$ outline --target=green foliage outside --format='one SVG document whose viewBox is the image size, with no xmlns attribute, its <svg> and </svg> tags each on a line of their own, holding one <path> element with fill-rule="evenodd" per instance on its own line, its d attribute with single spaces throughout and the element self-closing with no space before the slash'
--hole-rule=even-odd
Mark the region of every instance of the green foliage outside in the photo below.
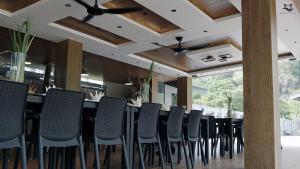
<svg viewBox="0 0 300 169">
<path fill-rule="evenodd" d="M 207 90 L 207 94 L 201 94 L 193 93 L 193 104 L 199 104 L 214 107 L 223 108 L 227 109 L 227 104 L 228 96 L 232 97 L 232 109 L 235 111 L 243 111 L 243 75 L 241 70 L 236 72 L 232 72 L 210 76 L 193 79 L 193 86 L 197 86 L 203 88 Z M 300 114 L 300 101 L 293 100 L 289 99 L 292 94 L 300 93 L 300 61 L 294 61 L 292 62 L 285 62 L 279 63 L 279 85 L 280 105 L 280 109 L 281 117 L 288 119 L 299 118 Z"/>
</svg>

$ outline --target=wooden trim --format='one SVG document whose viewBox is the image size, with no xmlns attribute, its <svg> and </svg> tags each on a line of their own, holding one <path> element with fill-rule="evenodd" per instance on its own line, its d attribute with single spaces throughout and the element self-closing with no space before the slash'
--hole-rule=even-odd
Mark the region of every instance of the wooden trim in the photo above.
<svg viewBox="0 0 300 169">
<path fill-rule="evenodd" d="M 234 15 L 240 13 L 231 3 L 229 0 L 189 0 L 190 2 L 207 15 L 214 20 L 222 18 L 227 16 Z"/>
<path fill-rule="evenodd" d="M 131 42 L 131 41 L 125 38 L 108 31 L 95 26 L 87 23 L 82 22 L 82 21 L 77 19 L 70 16 L 65 18 L 64 18 L 55 22 L 55 23 L 68 28 L 75 30 L 80 32 L 97 38 L 113 44 L 116 45 L 120 45 L 126 43 Z"/>
<path fill-rule="evenodd" d="M 0 9 L 13 13 L 26 7 L 40 1 L 41 0 L 0 0 Z"/>
<path fill-rule="evenodd" d="M 244 94 L 244 108 L 245 138 L 245 169 L 280 169 L 280 144 L 279 111 L 279 106 L 278 93 L 279 89 L 278 84 L 278 69 L 276 12 L 276 0 L 243 0 L 242 3 L 243 50 Z"/>
<path fill-rule="evenodd" d="M 104 7 L 109 8 L 117 8 L 132 7 L 136 7 L 143 8 L 143 11 L 136 12 L 123 14 L 123 16 L 133 21 L 150 29 L 156 32 L 161 34 L 177 30 L 181 30 L 181 28 L 176 25 L 165 19 L 159 15 L 146 8 L 140 4 L 133 0 L 112 0 L 103 4 Z"/>
</svg>

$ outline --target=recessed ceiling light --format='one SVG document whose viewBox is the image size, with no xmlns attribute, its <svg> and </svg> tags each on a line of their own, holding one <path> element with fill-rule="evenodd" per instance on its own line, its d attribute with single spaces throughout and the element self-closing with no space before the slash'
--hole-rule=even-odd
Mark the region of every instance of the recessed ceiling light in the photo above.
<svg viewBox="0 0 300 169">
<path fill-rule="evenodd" d="M 171 12 L 176 12 L 177 10 L 176 9 L 172 9 Z"/>
<path fill-rule="evenodd" d="M 295 41 L 294 44 L 297 44 L 297 41 Z"/>
<path fill-rule="evenodd" d="M 206 33 L 209 31 L 205 30 L 202 32 Z"/>
<path fill-rule="evenodd" d="M 117 28 L 121 29 L 123 27 L 121 26 L 117 26 Z"/>
<path fill-rule="evenodd" d="M 286 33 L 288 30 L 289 29 L 285 29 Z"/>
<path fill-rule="evenodd" d="M 199 76 L 196 75 L 192 75 L 193 78 L 197 78 Z"/>
<path fill-rule="evenodd" d="M 195 66 L 195 68 L 198 68 L 198 66 Z"/>
<path fill-rule="evenodd" d="M 71 4 L 67 4 L 69 3 L 65 4 L 65 7 L 71 7 Z"/>
<path fill-rule="evenodd" d="M 138 64 L 141 62 L 138 62 L 140 61 L 136 62 Z"/>
<path fill-rule="evenodd" d="M 112 53 L 111 56 L 112 54 L 112 56 L 116 54 Z"/>
<path fill-rule="evenodd" d="M 144 12 L 143 15 L 145 15 L 145 16 L 149 14 L 146 12 Z"/>
<path fill-rule="evenodd" d="M 32 63 L 29 61 L 25 61 L 26 66 L 27 65 L 31 65 Z"/>
<path fill-rule="evenodd" d="M 177 76 L 180 76 L 180 74 L 177 74 Z"/>
</svg>

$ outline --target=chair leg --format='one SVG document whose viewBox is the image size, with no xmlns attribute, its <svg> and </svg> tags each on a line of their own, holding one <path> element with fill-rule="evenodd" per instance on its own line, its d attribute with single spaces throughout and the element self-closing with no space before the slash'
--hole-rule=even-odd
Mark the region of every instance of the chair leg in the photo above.
<svg viewBox="0 0 300 169">
<path fill-rule="evenodd" d="M 157 137 L 159 149 L 160 158 L 162 169 L 165 169 L 164 160 L 162 149 L 162 148 L 159 135 L 157 135 Z"/>
<path fill-rule="evenodd" d="M 39 149 L 38 147 L 39 151 L 39 154 L 38 152 L 39 158 L 38 159 L 39 169 L 44 169 L 44 161 L 43 146 L 42 139 L 40 136 L 39 141 Z"/>
<path fill-rule="evenodd" d="M 86 164 L 84 155 L 84 151 L 83 147 L 84 149 L 83 145 L 82 138 L 83 137 L 79 136 L 79 145 L 80 157 L 81 165 L 81 169 L 86 169 L 86 165 L 84 164 Z"/>
<path fill-rule="evenodd" d="M 168 152 L 170 157 L 168 158 L 170 158 L 171 168 L 172 169 L 174 169 L 174 162 L 173 161 L 171 149 L 169 137 L 167 135 L 167 144 Z"/>
<path fill-rule="evenodd" d="M 141 139 L 137 138 L 137 143 L 139 154 L 140 165 L 142 169 L 146 169 L 145 168 L 143 157 L 143 154 L 140 140 Z"/>
<path fill-rule="evenodd" d="M 200 145 L 201 157 L 203 161 L 205 166 L 206 166 L 207 163 L 205 153 L 204 153 L 202 141 L 200 139 Z"/>
<path fill-rule="evenodd" d="M 128 152 L 126 146 L 126 144 L 124 136 L 122 136 L 122 143 L 123 149 L 123 153 L 125 160 L 126 169 L 130 169 L 129 163 Z"/>
<path fill-rule="evenodd" d="M 199 158 L 200 155 L 200 150 L 201 138 L 197 143 L 197 154 Z"/>
<path fill-rule="evenodd" d="M 64 169 L 65 168 L 66 158 L 66 149 L 65 148 L 61 148 L 61 169 Z"/>
<path fill-rule="evenodd" d="M 219 140 L 218 138 L 215 138 L 214 151 L 214 158 L 216 158 L 217 148 Z"/>
<path fill-rule="evenodd" d="M 20 149 L 18 148 L 16 148 L 15 153 L 14 165 L 14 169 L 18 169 L 19 161 L 20 153 Z"/>
<path fill-rule="evenodd" d="M 7 169 L 8 167 L 8 151 L 9 150 L 5 149 L 1 152 L 3 152 L 2 163 L 2 169 Z"/>
<path fill-rule="evenodd" d="M 186 142 L 188 143 L 188 146 L 190 158 L 192 169 L 194 168 L 194 157 L 191 145 L 190 141 Z"/>
<path fill-rule="evenodd" d="M 189 158 L 187 153 L 185 139 L 183 135 L 182 137 L 182 145 L 184 152 L 186 164 L 187 169 L 190 169 L 189 162 L 188 158 Z"/>
<path fill-rule="evenodd" d="M 21 139 L 22 144 L 21 149 L 21 153 L 22 165 L 22 169 L 27 169 L 27 162 L 26 153 L 26 149 L 25 136 L 22 136 Z"/>
<path fill-rule="evenodd" d="M 94 137 L 94 144 L 95 158 L 95 169 L 100 169 L 100 159 L 99 148 L 98 144 L 97 139 L 98 138 Z"/>
</svg>

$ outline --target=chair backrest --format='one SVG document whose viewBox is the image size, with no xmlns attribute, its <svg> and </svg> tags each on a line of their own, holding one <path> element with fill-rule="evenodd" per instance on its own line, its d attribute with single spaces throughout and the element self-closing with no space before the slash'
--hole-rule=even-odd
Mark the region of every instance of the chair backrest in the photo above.
<svg viewBox="0 0 300 169">
<path fill-rule="evenodd" d="M 156 136 L 157 134 L 157 123 L 159 114 L 161 107 L 161 105 L 160 104 L 152 103 L 143 103 L 141 108 L 138 123 L 138 133 L 139 137 L 144 138 L 152 138 Z"/>
<path fill-rule="evenodd" d="M 22 83 L 18 83 L 14 82 L 0 80 L 0 141 L 3 141 L 10 140 L 17 137 L 24 133 L 24 124 L 25 108 L 28 89 L 28 85 Z"/>
<path fill-rule="evenodd" d="M 72 139 L 81 134 L 81 119 L 82 109 L 84 98 L 84 94 L 77 92 L 58 89 L 50 89 L 47 93 L 42 110 L 40 121 L 40 129 L 39 131 L 41 136 L 48 139 L 60 141 Z"/>
<path fill-rule="evenodd" d="M 94 133 L 98 138 L 110 140 L 108 139 L 114 139 L 120 137 L 122 134 L 122 125 L 124 112 L 127 104 L 127 101 L 124 99 L 115 98 L 107 97 L 102 97 L 98 105 L 96 117 L 95 122 L 95 128 Z"/>
<path fill-rule="evenodd" d="M 169 113 L 167 127 L 167 133 L 169 137 L 176 138 L 181 137 L 182 133 L 182 124 L 184 116 L 185 110 L 184 108 L 180 107 L 172 107 Z"/>
<path fill-rule="evenodd" d="M 188 138 L 199 138 L 200 130 L 199 131 L 200 127 L 201 118 L 203 111 L 202 109 L 202 111 L 198 110 L 191 110 L 190 115 L 188 121 L 187 132 Z"/>
<path fill-rule="evenodd" d="M 217 131 L 216 120 L 214 116 L 209 116 L 209 138 L 215 138 L 217 133 Z"/>
</svg>

